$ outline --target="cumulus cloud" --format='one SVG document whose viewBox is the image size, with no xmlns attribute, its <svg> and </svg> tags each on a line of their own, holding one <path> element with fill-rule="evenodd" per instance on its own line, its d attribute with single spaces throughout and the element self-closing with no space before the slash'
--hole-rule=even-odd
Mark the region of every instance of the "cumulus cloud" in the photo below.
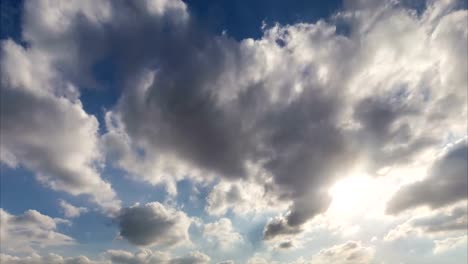
<svg viewBox="0 0 468 264">
<path fill-rule="evenodd" d="M 195 252 L 191 252 L 188 256 L 183 257 L 179 257 L 175 258 L 170 261 L 171 264 L 206 264 L 210 262 L 210 257 L 198 251 L 193 251 Z"/>
<path fill-rule="evenodd" d="M 179 257 L 175 256 L 172 256 L 168 253 L 156 251 L 152 251 L 148 249 L 143 249 L 134 253 L 122 250 L 109 250 L 102 254 L 100 260 L 91 260 L 85 256 L 73 257 L 63 257 L 59 255 L 51 253 L 47 255 L 42 255 L 34 254 L 30 256 L 19 257 L 4 254 L 0 254 L 0 259 L 1 263 L 10 264 L 92 264 L 206 264 L 210 263 L 210 257 L 198 251 L 191 252 L 184 256 Z"/>
<path fill-rule="evenodd" d="M 96 165 L 101 159 L 101 155 L 98 149 L 98 123 L 95 117 L 87 114 L 83 109 L 81 103 L 77 98 L 79 92 L 71 83 L 62 79 L 52 66 L 48 56 L 32 48 L 24 48 L 11 41 L 1 41 L 1 95 L 0 128 L 1 140 L 0 147 L 1 161 L 9 166 L 14 167 L 21 165 L 35 172 L 37 180 L 56 190 L 65 191 L 74 195 L 87 194 L 98 204 L 109 212 L 114 212 L 119 209 L 120 203 L 110 185 L 101 178 Z"/>
<path fill-rule="evenodd" d="M 269 263 L 266 259 L 261 257 L 255 256 L 251 258 L 250 258 L 247 263 L 250 264 L 265 264 Z"/>
<path fill-rule="evenodd" d="M 286 241 L 279 243 L 278 246 L 279 249 L 289 249 L 294 247 L 294 243 L 291 241 Z"/>
<path fill-rule="evenodd" d="M 404 210 L 420 206 L 426 205 L 432 208 L 438 208 L 458 202 L 467 199 L 468 195 L 468 148 L 467 141 L 465 140 L 451 147 L 435 164 L 430 171 L 430 175 L 421 181 L 402 187 L 389 202 L 387 206 L 387 211 L 392 214 L 398 213 Z"/>
<path fill-rule="evenodd" d="M 2 246 L 2 250 L 9 252 L 33 252 L 37 250 L 56 246 L 71 245 L 75 243 L 74 239 L 64 234 L 57 231 L 59 224 L 70 224 L 70 222 L 66 220 L 58 218 L 52 218 L 35 210 L 29 210 L 19 215 L 13 215 L 0 208 L 0 234 Z"/>
<path fill-rule="evenodd" d="M 233 228 L 231 221 L 227 218 L 222 218 L 217 221 L 212 223 L 205 224 L 203 231 L 203 236 L 210 242 L 222 249 L 230 249 L 234 248 L 236 244 L 242 242 L 243 240 L 242 236 L 237 232 Z"/>
<path fill-rule="evenodd" d="M 289 236 L 297 234 L 303 231 L 302 230 L 301 228 L 297 226 L 293 226 L 289 225 L 287 219 L 283 217 L 275 217 L 268 222 L 264 229 L 263 233 L 264 239 L 268 240 L 279 236 Z"/>
<path fill-rule="evenodd" d="M 116 89 L 122 92 L 119 102 L 108 112 L 102 146 L 110 163 L 128 172 L 130 177 L 155 184 L 164 183 L 171 194 L 176 194 L 175 182 L 187 177 L 202 181 L 212 180 L 216 178 L 257 182 L 270 195 L 291 206 L 265 227 L 265 239 L 278 235 L 299 233 L 307 221 L 326 210 L 331 200 L 327 191 L 335 181 L 345 176 L 355 166 L 374 172 L 382 168 L 419 162 L 448 139 L 466 136 L 467 67 L 466 62 L 467 29 L 463 26 L 467 16 L 466 10 L 455 11 L 453 1 L 430 1 L 426 10 L 418 15 L 392 1 L 375 3 L 365 1 L 338 14 L 330 20 L 266 28 L 259 39 L 233 40 L 226 35 L 214 36 L 199 28 L 182 1 L 165 1 L 159 0 L 134 3 L 101 1 L 96 9 L 89 8 L 89 2 L 73 1 L 59 8 L 41 1 L 26 3 L 25 37 L 39 53 L 52 57 L 61 70 L 62 78 L 73 83 L 94 82 L 89 70 L 93 65 L 111 54 L 119 77 Z M 227 196 L 210 194 L 207 210 L 220 215 L 233 207 L 232 201 L 242 201 L 240 205 L 258 205 L 249 203 L 230 185 Z M 104 185 L 88 161 L 98 159 L 87 156 L 78 164 L 86 164 L 94 187 Z M 153 239 L 144 234 L 128 239 L 136 244 L 152 244 Z M 351 27 L 350 34 L 342 35 L 336 28 L 340 22 Z M 17 154 L 7 151 L 3 160 L 13 161 Z M 251 170 L 249 165 L 260 169 Z"/>
<path fill-rule="evenodd" d="M 217 216 L 226 214 L 227 212 L 231 211 L 240 216 L 244 216 L 251 213 L 264 213 L 270 211 L 280 211 L 287 208 L 287 203 L 281 202 L 274 194 L 268 193 L 268 190 L 266 186 L 255 182 L 237 181 L 238 182 L 222 181 L 213 187 L 206 199 L 206 204 L 205 211 L 209 214 Z"/>
<path fill-rule="evenodd" d="M 60 200 L 59 204 L 62 209 L 65 216 L 65 217 L 69 218 L 73 218 L 78 217 L 83 213 L 89 212 L 88 211 L 88 209 L 84 207 L 77 207 L 69 203 L 64 200 Z"/>
<path fill-rule="evenodd" d="M 367 264 L 372 263 L 374 256 L 374 249 L 370 247 L 366 247 L 361 244 L 361 242 L 355 241 L 349 241 L 343 244 L 337 245 L 322 250 L 314 256 L 310 262 L 310 264 L 342 263 L 345 264 Z"/>
<path fill-rule="evenodd" d="M 137 204 L 131 207 L 122 209 L 118 218 L 121 236 L 133 244 L 141 246 L 146 246 L 150 245 L 159 246 L 166 246 L 168 247 L 190 242 L 188 230 L 192 220 L 183 212 L 171 207 L 163 205 L 158 202 L 153 202 L 142 205 Z"/>
<path fill-rule="evenodd" d="M 210 262 L 210 257 L 198 251 L 194 251 L 185 256 L 179 257 L 172 257 L 167 253 L 155 251 L 154 252 L 148 249 L 144 249 L 137 252 L 133 253 L 127 251 L 119 250 L 110 250 L 106 252 L 106 257 L 110 260 L 112 264 L 157 264 L 206 264 Z"/>
<path fill-rule="evenodd" d="M 456 248 L 461 247 L 465 244 L 465 249 L 468 239 L 468 238 L 465 234 L 464 236 L 454 237 L 450 237 L 445 239 L 437 240 L 433 241 L 435 242 L 434 253 L 437 254 L 443 253 L 447 251 L 452 250 Z"/>
<path fill-rule="evenodd" d="M 451 207 L 433 211 L 423 216 L 414 217 L 404 222 L 388 232 L 384 239 L 387 241 L 391 241 L 414 237 L 438 237 L 463 233 L 465 233 L 468 222 L 468 215 L 466 203 L 462 202 L 461 204 Z"/>
<path fill-rule="evenodd" d="M 6 264 L 46 264 L 44 263 L 51 264 L 111 264 L 107 262 L 101 262 L 93 261 L 84 256 L 74 257 L 63 257 L 57 254 L 49 253 L 51 254 L 41 256 L 41 255 L 34 254 L 30 256 L 20 257 L 3 254 L 0 254 L 0 259 L 1 263 Z"/>
</svg>

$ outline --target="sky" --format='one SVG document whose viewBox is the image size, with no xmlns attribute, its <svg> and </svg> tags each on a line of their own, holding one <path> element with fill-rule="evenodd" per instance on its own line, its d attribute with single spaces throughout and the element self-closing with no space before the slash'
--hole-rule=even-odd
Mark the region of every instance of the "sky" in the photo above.
<svg viewBox="0 0 468 264">
<path fill-rule="evenodd" d="M 465 0 L 382 0 L 304 1 L 150 0 L 127 1 L 119 0 L 1 0 L 0 23 L 0 262 L 7 264 L 266 264 L 437 264 L 467 264 L 468 187 L 468 8 Z"/>
</svg>

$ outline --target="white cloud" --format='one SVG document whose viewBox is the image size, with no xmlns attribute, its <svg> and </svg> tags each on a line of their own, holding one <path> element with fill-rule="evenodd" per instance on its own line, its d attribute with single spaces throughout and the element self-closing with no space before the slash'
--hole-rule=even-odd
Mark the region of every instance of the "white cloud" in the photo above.
<svg viewBox="0 0 468 264">
<path fill-rule="evenodd" d="M 88 212 L 88 209 L 84 207 L 77 207 L 69 203 L 64 200 L 60 200 L 59 204 L 62 209 L 64 213 L 65 217 L 69 218 L 73 218 L 78 217 L 83 213 L 84 213 Z"/>
<path fill-rule="evenodd" d="M 1 126 L 2 141 L 0 160 L 11 167 L 22 165 L 33 171 L 41 182 L 56 190 L 65 191 L 74 195 L 87 194 L 109 214 L 115 214 L 121 207 L 110 184 L 102 179 L 99 174 L 99 166 L 103 159 L 99 149 L 98 124 L 97 119 L 83 110 L 77 87 L 86 86 L 96 86 L 96 82 L 88 74 L 88 69 L 100 55 L 102 49 L 96 48 L 83 49 L 80 41 L 99 38 L 83 36 L 117 18 L 124 20 L 130 17 L 135 18 L 133 11 L 143 12 L 157 19 L 170 19 L 179 26 L 188 21 L 187 6 L 181 1 L 147 0 L 131 6 L 106 0 L 100 1 L 74 0 L 59 4 L 48 1 L 25 1 L 22 16 L 22 37 L 29 43 L 27 48 L 22 47 L 10 40 L 2 41 L 1 60 L 2 77 Z"/>
<path fill-rule="evenodd" d="M 63 257 L 59 255 L 51 253 L 44 255 L 33 254 L 29 256 L 21 257 L 3 254 L 0 254 L 0 261 L 4 264 L 83 264 L 206 264 L 210 263 L 210 257 L 198 251 L 193 251 L 183 256 L 171 256 L 169 253 L 157 251 L 152 251 L 148 249 L 142 249 L 134 253 L 122 250 L 109 250 L 102 254 L 100 260 L 91 260 L 85 256 L 73 257 Z"/>
<path fill-rule="evenodd" d="M 156 263 L 164 263 L 170 260 L 170 255 L 167 253 L 156 251 L 154 252 L 148 249 L 142 249 L 134 253 L 123 250 L 109 250 L 105 253 L 107 258 L 113 263 L 126 264 L 135 264 Z"/>
<path fill-rule="evenodd" d="M 239 233 L 234 230 L 231 221 L 227 218 L 222 218 L 217 221 L 212 223 L 205 224 L 203 231 L 203 235 L 207 240 L 215 245 L 219 246 L 220 249 L 231 249 L 236 247 L 236 244 L 243 242 L 243 238 Z"/>
<path fill-rule="evenodd" d="M 26 87 L 23 91 L 33 103 L 26 115 L 41 109 L 48 117 L 37 124 L 28 119 L 12 122 L 20 125 L 32 123 L 35 133 L 22 136 L 10 131 L 12 146 L 2 147 L 2 161 L 11 165 L 20 163 L 39 173 L 39 178 L 54 188 L 76 194 L 90 194 L 100 205 L 119 208 L 113 190 L 100 177 L 95 163 L 103 159 L 97 151 L 97 121 L 84 112 L 79 102 L 77 90 L 68 84 L 94 83 L 88 69 L 112 51 L 120 80 L 116 88 L 123 91 L 119 101 L 108 113 L 103 145 L 108 161 L 127 172 L 130 177 L 154 184 L 165 183 L 170 194 L 175 195 L 177 181 L 187 177 L 201 181 L 211 181 L 217 178 L 222 182 L 208 196 L 207 212 L 220 216 L 230 210 L 240 213 L 269 209 L 271 199 L 290 206 L 265 226 L 265 238 L 300 233 L 309 220 L 326 211 L 332 201 L 327 190 L 358 165 L 371 175 L 382 169 L 410 165 L 426 166 L 434 160 L 434 153 L 449 141 L 466 136 L 467 91 L 466 63 L 467 28 L 462 26 L 467 16 L 467 10 L 454 11 L 451 1 L 432 1 L 419 16 L 392 1 L 386 2 L 359 1 L 330 20 L 266 28 L 261 38 L 237 41 L 226 36 L 213 36 L 192 24 L 185 3 L 161 1 L 134 3 L 101 1 L 96 9 L 90 9 L 87 1 L 75 1 L 57 8 L 44 2 L 27 3 L 24 35 L 31 45 L 30 54 L 37 52 L 38 62 L 47 58 L 61 67 L 57 77 L 43 74 L 48 65 L 37 69 L 28 66 L 41 63 L 26 63 L 21 68 L 34 69 L 33 73 L 5 70 L 5 75 L 10 76 L 7 96 L 16 96 L 12 87 Z M 162 229 L 134 230 L 133 222 L 152 226 L 153 221 L 172 225 L 174 212 L 158 204 L 127 208 L 130 232 L 122 235 L 136 244 L 152 244 Z M 32 76 L 44 76 L 60 80 L 67 89 L 36 89 Z M 338 21 L 351 27 L 350 33 L 344 36 L 337 31 Z M 54 146 L 42 143 L 52 135 L 60 139 Z M 155 216 L 153 220 L 131 217 L 132 213 Z M 64 131 L 76 133 L 73 138 L 85 138 L 81 141 L 68 139 Z M 52 132 L 43 127 L 45 121 L 48 126 L 59 124 Z M 56 112 L 71 112 L 64 121 Z M 252 181 L 257 184 L 250 186 L 238 181 Z M 46 93 L 47 97 L 39 97 L 36 90 Z M 32 159 L 24 153 L 38 153 Z M 248 168 L 259 167 L 258 174 Z M 17 60 L 2 59 L 3 64 Z M 225 179 L 239 182 L 226 184 Z M 9 132 L 10 126 L 1 127 Z"/>
<path fill-rule="evenodd" d="M 468 238 L 465 234 L 464 236 L 455 237 L 451 237 L 439 240 L 435 240 L 434 243 L 435 241 L 434 253 L 437 254 L 443 253 L 450 250 L 460 247 L 464 246 L 466 249 L 466 246 Z"/>
<path fill-rule="evenodd" d="M 413 214 L 418 215 L 411 218 L 388 232 L 384 239 L 387 241 L 393 241 L 403 239 L 419 237 L 434 238 L 446 237 L 451 235 L 462 234 L 466 232 L 466 227 L 468 223 L 468 215 L 466 206 L 466 202 L 462 202 L 456 205 L 427 212 L 425 214 L 419 211 L 414 210 Z"/>
<path fill-rule="evenodd" d="M 102 158 L 98 148 L 98 123 L 95 117 L 86 113 L 83 109 L 80 101 L 76 99 L 78 92 L 72 84 L 62 79 L 52 66 L 48 56 L 32 48 L 26 49 L 9 40 L 1 42 L 2 59 L 1 64 L 2 73 L 1 94 L 1 120 L 0 133 L 2 137 L 0 148 L 2 162 L 12 167 L 22 165 L 34 172 L 38 180 L 55 190 L 65 191 L 73 195 L 85 194 L 111 214 L 119 209 L 120 203 L 110 185 L 100 177 L 97 164 Z"/>
<path fill-rule="evenodd" d="M 58 218 L 52 218 L 46 215 L 44 215 L 34 210 L 29 210 L 20 215 L 13 215 L 0 208 L 0 233 L 2 249 L 8 252 L 33 252 L 37 250 L 41 250 L 56 246 L 71 245 L 75 243 L 74 239 L 57 231 L 58 225 L 63 224 L 71 224 L 69 221 Z"/>
<path fill-rule="evenodd" d="M 151 264 L 155 263 L 162 264 L 206 264 L 210 263 L 210 257 L 198 251 L 194 251 L 184 256 L 180 257 L 173 257 L 167 253 L 156 251 L 152 251 L 148 249 L 144 249 L 137 252 L 133 253 L 127 251 L 119 250 L 110 250 L 106 252 L 107 259 L 110 259 L 113 264 Z"/>
<path fill-rule="evenodd" d="M 394 197 L 389 201 L 387 209 L 389 213 L 395 214 L 410 208 L 427 205 L 431 208 L 438 208 L 459 202 L 467 199 L 468 193 L 468 164 L 468 149 L 467 140 L 462 141 L 447 149 L 440 159 L 435 162 L 428 176 L 422 180 L 403 187 L 395 193 Z"/>
<path fill-rule="evenodd" d="M 325 264 L 329 263 L 358 264 L 368 264 L 372 263 L 374 257 L 375 251 L 372 247 L 366 247 L 361 244 L 361 242 L 353 241 L 349 241 L 343 244 L 337 245 L 322 250 L 311 258 L 310 264 Z"/>
<path fill-rule="evenodd" d="M 267 264 L 271 262 L 269 262 L 264 258 L 256 256 L 253 256 L 255 257 L 250 258 L 247 263 L 248 264 Z"/>
<path fill-rule="evenodd" d="M 232 182 L 222 181 L 216 185 L 215 185 L 207 197 L 205 210 L 208 214 L 220 216 L 225 214 L 230 210 L 239 216 L 245 216 L 251 213 L 261 213 L 282 211 L 287 208 L 287 204 L 279 200 L 274 193 L 267 193 L 266 187 L 259 184 L 260 183 L 242 181 Z"/>
<path fill-rule="evenodd" d="M 111 264 L 108 262 L 101 262 L 93 261 L 84 256 L 74 257 L 63 257 L 56 254 L 50 253 L 46 255 L 42 255 L 34 254 L 30 256 L 20 257 L 3 254 L 0 254 L 0 259 L 1 263 L 6 264 L 65 264 Z"/>
</svg>

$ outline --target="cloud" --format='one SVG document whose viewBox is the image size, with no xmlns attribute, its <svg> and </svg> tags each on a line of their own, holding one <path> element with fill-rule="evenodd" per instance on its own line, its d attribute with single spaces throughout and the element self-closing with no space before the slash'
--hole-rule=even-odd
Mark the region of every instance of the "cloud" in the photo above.
<svg viewBox="0 0 468 264">
<path fill-rule="evenodd" d="M 270 263 L 265 259 L 261 257 L 255 256 L 251 258 L 250 258 L 247 263 L 250 264 L 265 264 Z"/>
<path fill-rule="evenodd" d="M 47 255 L 40 255 L 34 254 L 30 256 L 18 257 L 4 254 L 0 254 L 0 262 L 6 264 L 45 264 L 43 263 L 52 264 L 206 264 L 210 263 L 210 257 L 198 251 L 193 251 L 182 257 L 173 257 L 168 253 L 157 251 L 152 251 L 148 249 L 143 249 L 133 253 L 122 250 L 109 250 L 102 254 L 101 255 L 101 260 L 91 260 L 84 256 L 74 257 L 63 257 L 59 255 L 51 253 Z"/>
<path fill-rule="evenodd" d="M 452 250 L 456 248 L 461 247 L 465 244 L 465 249 L 466 247 L 467 241 L 468 239 L 466 235 L 462 236 L 456 237 L 451 237 L 444 239 L 439 240 L 435 240 L 434 254 L 438 254 L 443 253 L 447 251 Z"/>
<path fill-rule="evenodd" d="M 74 239 L 57 231 L 58 225 L 63 224 L 70 224 L 70 222 L 66 220 L 58 218 L 52 218 L 46 215 L 44 215 L 35 210 L 29 210 L 19 215 L 13 215 L 0 208 L 0 220 L 1 224 L 0 229 L 0 235 L 2 243 L 2 249 L 8 252 L 33 252 L 37 250 L 43 249 L 56 246 L 71 245 L 75 243 Z"/>
<path fill-rule="evenodd" d="M 162 264 L 206 264 L 210 262 L 210 257 L 198 251 L 194 251 L 185 256 L 179 257 L 172 257 L 167 253 L 155 251 L 154 252 L 148 249 L 144 249 L 134 253 L 129 252 L 121 250 L 110 250 L 106 252 L 106 256 L 110 259 L 112 264 L 151 264 L 155 263 Z"/>
<path fill-rule="evenodd" d="M 240 181 L 234 182 L 222 181 L 216 185 L 215 185 L 207 197 L 205 210 L 208 214 L 217 216 L 226 214 L 230 210 L 240 216 L 244 216 L 250 213 L 263 213 L 271 211 L 280 211 L 286 209 L 288 205 L 279 200 L 274 193 L 269 192 L 266 186 L 259 183 L 253 182 Z"/>
<path fill-rule="evenodd" d="M 434 1 L 418 16 L 392 1 L 377 4 L 366 1 L 341 12 L 329 20 L 265 28 L 261 38 L 238 41 L 225 35 L 215 36 L 199 28 L 182 1 L 162 1 L 133 3 L 102 1 L 97 8 L 89 8 L 89 1 L 75 1 L 60 7 L 32 1 L 26 4 L 24 36 L 38 52 L 54 58 L 54 65 L 60 65 L 61 78 L 75 84 L 96 84 L 90 73 L 93 65 L 111 56 L 119 79 L 115 88 L 122 92 L 119 102 L 108 113 L 102 147 L 108 161 L 116 167 L 126 170 L 130 177 L 154 184 L 166 184 L 169 193 L 175 195 L 177 181 L 188 177 L 198 181 L 241 180 L 259 182 L 269 195 L 291 206 L 265 227 L 265 237 L 299 233 L 305 223 L 328 208 L 331 201 L 327 190 L 338 180 L 344 177 L 357 166 L 372 173 L 382 168 L 422 162 L 448 138 L 460 138 L 466 135 L 466 50 L 467 40 L 466 27 L 461 26 L 466 19 L 467 10 L 455 11 L 450 1 Z M 264 206 L 245 202 L 241 195 L 235 196 L 235 187 L 228 187 L 234 196 L 213 195 L 207 210 L 219 215 L 234 207 L 230 201 L 242 201 L 241 205 Z M 350 34 L 342 35 L 337 28 L 340 22 L 351 27 Z M 152 239 L 135 240 L 150 244 Z M 14 155 L 6 155 L 5 160 L 11 161 Z M 99 176 L 90 177 L 95 184 Z M 260 169 L 252 171 L 249 165 Z"/>
<path fill-rule="evenodd" d="M 64 213 L 65 217 L 69 218 L 73 218 L 78 217 L 83 213 L 89 212 L 88 211 L 88 209 L 84 207 L 78 207 L 74 206 L 63 200 L 62 201 L 61 199 L 59 204 L 62 209 Z"/>
<path fill-rule="evenodd" d="M 24 48 L 11 41 L 1 41 L 1 51 L 2 55 L 1 66 L 1 107 L 0 116 L 1 121 L 0 132 L 2 138 L 0 146 L 1 161 L 11 167 L 22 165 L 36 173 L 36 179 L 55 190 L 65 191 L 73 195 L 85 194 L 111 214 L 119 209 L 120 203 L 110 185 L 100 177 L 97 164 L 102 158 L 98 148 L 98 123 L 95 117 L 86 113 L 77 97 L 79 92 L 71 83 L 62 79 L 50 63 L 51 58 L 32 48 Z"/>
<path fill-rule="evenodd" d="M 279 249 L 287 249 L 294 248 L 294 243 L 291 241 L 286 241 L 279 243 L 278 246 Z"/>
<path fill-rule="evenodd" d="M 120 235 L 131 243 L 140 246 L 164 246 L 168 247 L 190 242 L 188 230 L 192 220 L 183 212 L 171 207 L 163 205 L 158 202 L 153 202 L 142 205 L 135 205 L 131 207 L 122 209 L 118 218 L 120 230 Z"/>
<path fill-rule="evenodd" d="M 394 241 L 396 240 L 414 237 L 438 237 L 457 234 L 461 233 L 465 233 L 468 222 L 468 214 L 465 201 L 455 206 L 432 211 L 423 216 L 413 217 L 388 232 L 384 239 L 387 241 Z"/>
<path fill-rule="evenodd" d="M 13 256 L 4 254 L 0 254 L 0 259 L 1 263 L 6 264 L 45 264 L 43 263 L 52 264 L 111 264 L 107 262 L 100 262 L 92 261 L 85 256 L 73 257 L 63 257 L 56 254 L 50 253 L 47 255 L 40 255 L 34 254 L 30 256 L 22 257 Z"/>
<path fill-rule="evenodd" d="M 310 264 L 341 263 L 345 264 L 347 263 L 352 264 L 365 264 L 372 263 L 374 256 L 374 249 L 370 247 L 366 247 L 362 245 L 360 241 L 349 241 L 343 244 L 337 245 L 322 250 L 311 258 Z"/>
<path fill-rule="evenodd" d="M 421 181 L 402 187 L 389 202 L 387 206 L 387 213 L 395 214 L 407 209 L 426 205 L 433 209 L 438 208 L 455 203 L 459 201 L 466 200 L 468 195 L 468 146 L 465 140 L 451 147 L 434 165 L 430 171 L 429 176 Z"/>
<path fill-rule="evenodd" d="M 121 138 L 135 158 L 119 165 L 138 177 L 139 167 L 150 169 L 142 177 L 147 181 L 165 183 L 187 177 L 202 180 L 210 180 L 217 176 L 229 179 L 271 179 L 266 185 L 269 192 L 292 204 L 283 217 L 282 226 L 290 226 L 288 233 L 296 232 L 311 218 L 325 211 L 330 203 L 328 187 L 358 164 L 373 172 L 382 168 L 417 162 L 425 154 L 438 148 L 449 132 L 457 138 L 465 135 L 464 114 L 466 94 L 462 69 L 467 68 L 457 59 L 466 55 L 464 50 L 456 48 L 449 54 L 439 49 L 440 45 L 459 47 L 459 42 L 466 43 L 464 29 L 457 27 L 450 29 L 447 25 L 454 25 L 466 17 L 466 12 L 454 11 L 448 8 L 436 17 L 432 16 L 433 9 L 427 9 L 423 16 L 417 17 L 401 7 L 389 5 L 380 5 L 361 12 L 347 11 L 336 18 L 346 20 L 353 28 L 351 36 L 337 35 L 335 25 L 321 21 L 315 24 L 277 25 L 265 30 L 264 35 L 258 40 L 248 39 L 238 42 L 224 36 L 207 36 L 189 24 L 177 32 L 180 43 L 165 50 L 166 54 L 155 54 L 156 62 L 154 67 L 147 66 L 144 60 L 137 62 L 141 69 L 137 75 L 132 71 L 120 102 L 111 112 L 121 124 L 118 131 Z M 220 215 L 230 209 L 229 200 L 240 200 L 232 186 L 230 196 L 209 197 L 208 210 Z M 456 60 L 461 68 L 446 76 L 446 70 L 439 68 L 440 60 Z M 248 170 L 249 163 L 259 167 L 264 174 L 260 176 Z M 158 40 L 147 39 L 157 47 L 172 43 L 169 37 L 163 44 Z M 367 21 L 373 11 L 378 11 L 379 20 Z M 109 149 L 120 141 L 114 140 Z M 155 50 L 148 50 L 147 54 L 154 54 Z M 430 49 L 432 56 L 425 55 Z"/>
<path fill-rule="evenodd" d="M 266 225 L 263 232 L 264 239 L 267 240 L 274 238 L 278 236 L 289 236 L 297 234 L 302 232 L 301 228 L 297 226 L 290 226 L 287 221 L 288 220 L 283 217 L 276 217 L 272 219 L 266 224 Z"/>
<path fill-rule="evenodd" d="M 231 221 L 227 218 L 222 218 L 217 221 L 212 223 L 205 224 L 203 231 L 203 237 L 221 249 L 230 249 L 234 248 L 236 244 L 241 243 L 243 240 L 242 236 L 233 229 Z"/>
<path fill-rule="evenodd" d="M 198 251 L 193 251 L 187 256 L 183 257 L 179 257 L 175 258 L 170 261 L 171 264 L 206 264 L 210 262 L 210 257 Z"/>
</svg>

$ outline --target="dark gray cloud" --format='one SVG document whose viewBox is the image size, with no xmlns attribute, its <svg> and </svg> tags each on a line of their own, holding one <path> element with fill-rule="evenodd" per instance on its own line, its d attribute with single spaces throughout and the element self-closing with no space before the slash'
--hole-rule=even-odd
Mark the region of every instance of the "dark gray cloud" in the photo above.
<svg viewBox="0 0 468 264">
<path fill-rule="evenodd" d="M 137 205 L 127 208 L 122 209 L 118 218 L 121 236 L 134 244 L 144 246 L 150 245 L 167 246 L 167 247 L 188 242 L 189 240 L 188 229 L 192 221 L 182 212 L 170 207 L 165 206 L 157 202 L 141 205 Z"/>
<path fill-rule="evenodd" d="M 428 177 L 423 180 L 407 186 L 403 186 L 388 203 L 387 208 L 387 213 L 395 214 L 407 209 L 416 207 L 426 205 L 432 208 L 439 208 L 462 200 L 466 200 L 468 196 L 468 146 L 466 140 L 464 140 L 449 149 L 446 154 L 437 161 L 431 169 Z"/>
<path fill-rule="evenodd" d="M 284 241 L 286 242 L 282 242 L 277 246 L 281 249 L 288 249 L 294 247 L 294 245 L 292 241 Z"/>
<path fill-rule="evenodd" d="M 265 226 L 263 234 L 265 239 L 268 240 L 274 238 L 278 236 L 282 236 L 289 235 L 289 236 L 297 234 L 303 231 L 302 230 L 301 228 L 297 226 L 290 226 L 285 218 L 279 217 L 277 217 L 268 222 L 269 223 Z"/>
</svg>

